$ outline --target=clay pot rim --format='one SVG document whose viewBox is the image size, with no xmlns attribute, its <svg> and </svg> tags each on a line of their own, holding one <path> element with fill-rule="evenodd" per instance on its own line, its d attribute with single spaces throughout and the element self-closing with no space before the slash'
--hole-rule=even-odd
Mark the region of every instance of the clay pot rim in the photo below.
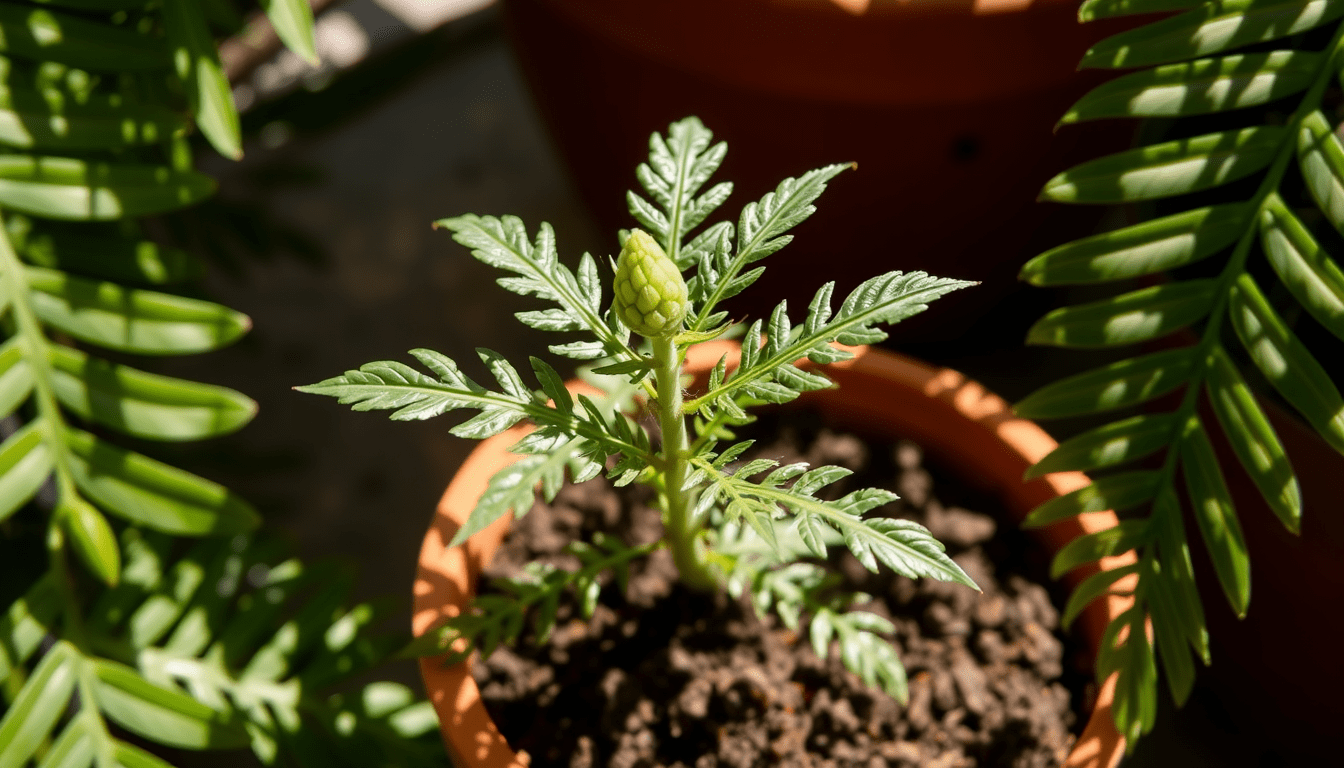
<svg viewBox="0 0 1344 768">
<path fill-rule="evenodd" d="M 859 346 L 854 359 L 825 368 L 842 388 L 809 394 L 815 404 L 825 399 L 831 409 L 856 407 L 833 393 L 843 391 L 847 379 L 929 400 L 929 405 L 920 410 L 945 411 L 964 421 L 963 428 L 941 430 L 947 442 L 965 445 L 964 453 L 974 453 L 976 436 L 983 440 L 988 435 L 1023 466 L 1033 464 L 1058 444 L 1035 423 L 1015 417 L 1005 401 L 953 369 L 937 368 L 895 353 Z M 478 444 L 457 472 L 443 496 L 422 544 L 414 590 L 413 631 L 417 636 L 459 612 L 474 592 L 476 578 L 507 532 L 513 515 L 507 515 L 470 538 L 463 546 L 447 549 L 446 544 L 465 520 L 493 473 L 519 458 L 505 451 L 530 428 L 520 425 Z M 483 768 L 524 768 L 530 760 L 513 752 L 488 715 L 466 662 L 448 667 L 437 657 L 420 659 L 421 674 L 451 756 L 462 765 Z M 1092 712 L 1065 764 L 1065 768 L 1115 768 L 1124 754 L 1125 740 L 1114 726 L 1111 710 L 1116 680 L 1114 673 L 1101 688 Z M 1118 525 L 1113 511 L 1089 513 L 1042 530 L 1043 542 L 1055 546 L 1076 536 Z M 1092 603 L 1084 613 L 1085 631 L 1094 654 L 1103 626 L 1130 606 L 1127 598 L 1112 596 Z M 733 364 L 738 350 L 735 342 L 715 342 L 694 347 L 687 358 L 687 370 L 706 373 L 725 353 Z M 1030 484 L 1047 498 L 1062 495 L 1091 482 L 1080 472 L 1049 474 Z M 1136 561 L 1133 552 L 1102 560 L 1102 569 L 1112 569 Z M 1027 511 L 1009 501 L 1004 505 L 1021 517 Z M 1074 574 L 1073 582 L 1088 574 Z"/>
</svg>

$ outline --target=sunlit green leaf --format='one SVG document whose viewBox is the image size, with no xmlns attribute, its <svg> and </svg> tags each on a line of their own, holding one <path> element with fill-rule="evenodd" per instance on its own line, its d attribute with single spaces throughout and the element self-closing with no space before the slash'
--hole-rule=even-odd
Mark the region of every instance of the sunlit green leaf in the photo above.
<svg viewBox="0 0 1344 768">
<path fill-rule="evenodd" d="M 153 529 L 180 535 L 219 535 L 243 532 L 255 527 L 261 519 L 250 505 L 223 487 L 195 475 L 110 444 L 80 430 L 67 428 L 66 438 L 70 451 L 72 474 L 79 489 L 105 510 Z"/>
<path fill-rule="evenodd" d="M 95 688 L 98 705 L 117 724 L 138 735 L 171 746 L 189 749 L 214 749 L 243 747 L 250 743 L 242 724 L 224 716 L 183 693 L 162 688 L 147 681 L 132 668 L 109 660 L 93 659 L 92 664 L 99 683 Z"/>
<path fill-rule="evenodd" d="M 1336 229 L 1344 233 L 1344 147 L 1319 109 L 1307 115 L 1300 124 L 1297 145 L 1299 165 L 1307 186 L 1320 209 Z"/>
<path fill-rule="evenodd" d="M 260 0 L 277 34 L 288 48 L 313 66 L 317 66 L 319 62 L 315 46 L 312 11 L 307 0 Z"/>
<path fill-rule="evenodd" d="M 77 679 L 82 660 L 77 650 L 66 641 L 60 639 L 45 655 L 0 720 L 0 768 L 22 768 L 46 738 L 67 707 Z"/>
<path fill-rule="evenodd" d="M 1015 405 L 1014 410 L 1020 416 L 1034 419 L 1073 416 L 1121 408 L 1147 401 L 1167 393 L 1185 383 L 1190 377 L 1193 365 L 1188 350 L 1174 349 L 1145 355 L 1116 362 L 1046 385 Z"/>
<path fill-rule="evenodd" d="M 1260 126 L 1176 140 L 1110 155 L 1073 167 L 1047 182 L 1041 193 L 1041 199 L 1069 203 L 1120 203 L 1165 198 L 1220 186 L 1262 169 L 1272 161 L 1282 141 L 1284 128 L 1275 126 Z"/>
<path fill-rule="evenodd" d="M 256 402 L 233 390 L 144 372 L 98 359 L 61 345 L 51 345 L 50 349 L 53 392 L 62 404 L 79 415 L 121 432 L 139 437 L 162 440 L 191 440 L 228 434 L 247 424 L 256 413 Z"/>
<path fill-rule="evenodd" d="M 105 584 L 115 586 L 119 578 L 121 569 L 120 550 L 115 536 L 103 515 L 89 503 L 73 493 L 68 493 L 63 496 L 55 513 L 60 519 L 75 553 L 93 575 Z"/>
<path fill-rule="evenodd" d="M 1203 4 L 1206 0 L 1085 0 L 1079 7 L 1078 18 L 1081 23 L 1106 18 L 1140 14 L 1161 13 L 1189 9 Z"/>
<path fill-rule="evenodd" d="M 234 104 L 228 79 L 223 70 L 216 47 L 198 3 L 191 0 L 164 0 L 163 18 L 172 54 L 173 65 L 184 86 L 195 115 L 197 125 L 216 150 L 226 157 L 238 160 L 242 155 L 241 128 L 240 119 Z"/>
<path fill-rule="evenodd" d="M 1162 570 L 1162 578 L 1166 583 L 1167 593 L 1176 609 L 1174 615 L 1187 641 L 1206 666 L 1210 661 L 1209 637 L 1205 622 L 1200 596 L 1197 588 L 1189 545 L 1185 535 L 1180 503 L 1172 486 L 1167 484 L 1160 491 L 1153 505 L 1152 515 Z"/>
<path fill-rule="evenodd" d="M 41 320 L 79 339 L 116 350 L 146 354 L 182 354 L 216 349 L 237 340 L 251 327 L 247 316 L 215 303 L 146 290 L 124 288 L 113 283 L 81 279 L 54 270 L 30 267 L 24 271 L 28 284 L 33 290 L 30 299 L 34 311 Z"/>
<path fill-rule="evenodd" d="M 215 189 L 214 180 L 193 171 L 178 171 L 168 167 L 19 154 L 0 154 L 0 205 L 22 212 L 49 218 L 71 220 L 106 220 L 161 213 L 195 204 L 211 195 Z"/>
<path fill-rule="evenodd" d="M 1020 278 L 1038 286 L 1108 282 L 1152 274 L 1176 268 L 1210 256 L 1235 242 L 1244 230 L 1248 207 L 1244 204 L 1227 204 L 1196 209 L 1070 242 L 1050 250 L 1028 261 L 1021 270 Z"/>
<path fill-rule="evenodd" d="M 0 417 L 7 416 L 20 404 L 25 401 L 31 392 L 34 382 L 32 366 L 27 360 L 21 337 L 16 335 L 0 346 Z"/>
<path fill-rule="evenodd" d="M 34 495 L 52 471 L 54 464 L 54 455 L 46 440 L 43 423 L 38 419 L 21 428 L 8 438 L 0 447 L 0 522 L 11 515 Z"/>
<path fill-rule="evenodd" d="M 1216 284 L 1215 280 L 1201 279 L 1153 286 L 1088 304 L 1054 310 L 1033 325 L 1028 334 L 1027 343 L 1069 347 L 1103 347 L 1130 344 L 1163 336 L 1202 318 L 1212 306 Z"/>
<path fill-rule="evenodd" d="M 1080 67 L 1130 68 L 1183 60 L 1297 34 L 1336 19 L 1344 13 L 1344 3 L 1339 0 L 1213 0 L 1183 14 L 1111 36 L 1094 45 L 1083 57 Z"/>
<path fill-rule="evenodd" d="M 35 266 L 71 272 L 83 276 L 144 285 L 162 285 L 200 278 L 204 270 L 197 259 L 183 250 L 160 245 L 150 240 L 124 237 L 115 225 L 68 224 L 37 220 L 18 214 L 11 214 L 6 218 L 5 225 L 15 251 L 26 262 Z"/>
<path fill-rule="evenodd" d="M 167 66 L 170 61 L 161 40 L 137 32 L 129 26 L 112 26 L 78 16 L 24 5 L 7 3 L 0 6 L 0 52 L 30 60 L 58 62 L 83 69 L 99 71 L 148 70 Z"/>
<path fill-rule="evenodd" d="M 1090 485 L 1046 502 L 1035 508 L 1022 525 L 1029 527 L 1038 527 L 1085 513 L 1109 510 L 1123 510 L 1136 506 L 1154 497 L 1161 483 L 1161 476 L 1158 472 L 1144 470 L 1106 476 L 1097 479 Z"/>
<path fill-rule="evenodd" d="M 1250 562 L 1243 535 L 1214 450 L 1198 419 L 1191 417 L 1180 445 L 1183 472 L 1196 519 L 1214 564 L 1217 575 L 1230 604 L 1238 616 L 1244 616 L 1250 601 Z"/>
<path fill-rule="evenodd" d="M 1052 561 L 1051 568 L 1052 578 L 1057 578 L 1073 568 L 1133 549 L 1146 541 L 1149 535 L 1148 520 L 1123 520 L 1114 527 L 1090 533 L 1075 539 L 1058 551 Z"/>
<path fill-rule="evenodd" d="M 1276 194 L 1266 201 L 1262 211 L 1260 225 L 1264 249 L 1268 259 L 1280 279 L 1302 306 L 1326 328 L 1344 340 L 1344 275 L 1329 254 L 1325 251 L 1297 217 Z"/>
<path fill-rule="evenodd" d="M 1208 58 L 1157 67 L 1116 78 L 1096 87 L 1076 103 L 1059 121 L 1064 124 L 1110 117 L 1170 117 L 1210 113 L 1259 105 L 1307 88 L 1321 64 L 1321 53 L 1284 50 L 1266 53 L 1233 55 L 1219 58 Z"/>
<path fill-rule="evenodd" d="M 1301 491 L 1289 459 L 1266 416 L 1234 365 L 1220 346 L 1214 345 L 1207 363 L 1206 391 L 1227 439 L 1269 506 L 1292 533 L 1300 533 L 1302 508 Z"/>
<path fill-rule="evenodd" d="M 96 150 L 159 143 L 185 131 L 186 121 L 175 112 L 159 104 L 130 102 L 118 94 L 96 94 L 82 101 L 71 99 L 58 89 L 39 90 L 20 86 L 12 82 L 0 85 L 0 144 L 25 149 L 69 151 Z"/>
<path fill-rule="evenodd" d="M 1092 601 L 1106 594 L 1129 594 L 1115 587 L 1118 581 L 1137 572 L 1139 568 L 1138 562 L 1128 565 L 1101 571 L 1088 577 L 1076 587 L 1071 594 L 1061 617 L 1061 625 L 1068 628 L 1073 622 Z"/>
<path fill-rule="evenodd" d="M 1051 472 L 1098 469 L 1132 461 L 1156 451 L 1170 444 L 1176 422 L 1174 416 L 1167 414 L 1137 416 L 1101 426 L 1088 431 L 1067 440 L 1029 469 L 1025 476 L 1029 479 Z"/>
<path fill-rule="evenodd" d="M 1272 384 L 1336 450 L 1344 453 L 1344 400 L 1326 372 L 1273 309 L 1249 274 L 1241 274 L 1230 289 L 1228 310 L 1229 318 L 1239 337 L 1255 364 Z"/>
<path fill-rule="evenodd" d="M 1173 699 L 1181 707 L 1188 698 L 1195 682 L 1195 668 L 1189 647 L 1181 630 L 1181 621 L 1178 615 L 1179 608 L 1174 597 L 1170 593 L 1171 587 L 1164 579 L 1161 571 L 1154 567 L 1145 574 L 1146 591 L 1156 643 Z M 1155 567 L 1157 561 L 1148 561 Z"/>
</svg>

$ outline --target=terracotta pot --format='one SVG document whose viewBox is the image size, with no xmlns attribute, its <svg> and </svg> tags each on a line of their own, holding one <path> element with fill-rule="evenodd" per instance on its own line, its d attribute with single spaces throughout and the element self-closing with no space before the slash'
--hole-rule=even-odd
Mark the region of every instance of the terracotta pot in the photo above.
<svg viewBox="0 0 1344 768">
<path fill-rule="evenodd" d="M 790 279 L 794 268 L 825 256 L 828 274 L 842 291 L 881 271 L 905 269 L 986 282 L 977 294 L 946 297 L 938 317 L 914 318 L 899 330 L 910 338 L 963 342 L 964 327 L 1016 286 L 1016 271 L 1027 256 L 1090 232 L 1099 210 L 1034 204 L 1043 182 L 1075 162 L 1127 147 L 1134 126 L 1124 121 L 1053 132 L 1053 126 L 1075 99 L 1106 76 L 1075 71 L 1090 44 L 1133 21 L 1077 23 L 1074 0 L 506 0 L 506 25 L 540 113 L 603 232 L 634 224 L 625 212 L 625 190 L 637 187 L 633 168 L 648 157 L 648 135 L 689 114 L 698 115 L 731 149 L 717 178 L 733 180 L 736 192 L 723 208 L 729 219 L 784 178 L 825 164 L 855 161 L 859 170 L 835 178 L 813 217 L 797 229 L 794 244 L 773 257 L 759 287 L 736 298 L 735 308 L 757 310 L 760 296 L 806 303 L 811 287 Z"/>
<path fill-rule="evenodd" d="M 833 425 L 910 437 L 943 462 L 967 467 L 967 475 L 982 481 L 1001 498 L 1017 524 L 1038 504 L 1086 485 L 1089 481 L 1079 472 L 1057 473 L 1026 483 L 1020 482 L 1024 470 L 1055 447 L 1056 443 L 1034 423 L 1014 417 L 1005 401 L 953 370 L 932 368 L 901 355 L 858 347 L 856 359 L 825 368 L 840 388 L 807 394 L 800 402 L 820 410 Z M 505 450 L 527 430 L 521 426 L 481 443 L 467 459 L 447 489 L 423 543 L 415 586 L 413 629 L 418 636 L 460 612 L 474 594 L 477 576 L 494 554 L 513 518 L 507 515 L 453 550 L 446 547 L 495 472 L 518 458 Z M 439 716 L 444 739 L 457 765 L 484 768 L 522 767 L 529 763 L 512 751 L 487 714 L 467 663 L 447 667 L 437 658 L 421 659 L 421 671 L 429 696 Z M 1066 765 L 1070 768 L 1113 768 L 1123 755 L 1124 741 L 1113 725 L 1111 710 L 1114 676 L 1100 690 L 1095 707 Z M 1085 514 L 1035 532 L 1052 552 L 1082 534 L 1115 526 L 1118 519 L 1110 512 Z M 1128 598 L 1112 597 L 1092 603 L 1079 621 L 1093 653 L 1106 623 L 1128 607 Z M 725 352 L 733 363 L 738 346 L 727 341 L 695 347 L 687 362 L 688 370 L 704 376 Z M 1132 553 L 1102 561 L 1102 567 L 1114 568 L 1134 561 Z M 1075 582 L 1095 572 L 1094 567 L 1073 572 Z"/>
</svg>

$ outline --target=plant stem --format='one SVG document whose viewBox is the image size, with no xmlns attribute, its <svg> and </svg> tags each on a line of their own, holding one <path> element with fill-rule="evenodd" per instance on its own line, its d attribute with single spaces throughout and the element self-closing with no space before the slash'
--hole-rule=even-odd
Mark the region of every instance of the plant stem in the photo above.
<svg viewBox="0 0 1344 768">
<path fill-rule="evenodd" d="M 652 338 L 654 369 L 658 394 L 656 409 L 662 437 L 662 451 L 664 482 L 662 493 L 665 535 L 682 582 L 691 588 L 705 591 L 717 589 L 718 582 L 709 566 L 698 538 L 702 525 L 692 514 L 693 493 L 682 489 L 690 472 L 690 458 L 687 429 L 682 411 L 681 362 L 674 338 L 670 336 Z"/>
</svg>

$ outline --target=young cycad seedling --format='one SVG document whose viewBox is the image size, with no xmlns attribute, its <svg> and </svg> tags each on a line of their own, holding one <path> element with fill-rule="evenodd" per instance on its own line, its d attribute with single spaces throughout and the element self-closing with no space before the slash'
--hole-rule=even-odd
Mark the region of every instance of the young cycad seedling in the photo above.
<svg viewBox="0 0 1344 768">
<path fill-rule="evenodd" d="M 498 280 L 505 289 L 553 303 L 550 308 L 518 313 L 519 320 L 538 330 L 583 333 L 583 339 L 548 347 L 556 355 L 599 362 L 589 375 L 607 394 L 599 398 L 570 394 L 552 365 L 534 356 L 529 362 L 540 390 L 529 388 L 515 366 L 488 349 L 477 351 L 499 388 L 489 389 L 468 377 L 451 358 L 423 348 L 411 352 L 433 375 L 398 362 L 376 362 L 300 390 L 333 396 L 359 410 L 390 409 L 394 420 L 424 419 L 460 408 L 480 412 L 450 431 L 459 436 L 484 439 L 527 419 L 536 428 L 510 449 L 524 458 L 496 474 L 454 541 L 454 546 L 511 510 L 525 515 L 538 488 L 551 501 L 566 476 L 579 483 L 605 472 L 618 486 L 640 481 L 654 488 L 663 513 L 664 538 L 654 546 L 628 547 L 608 537 L 572 547 L 583 566 L 573 573 L 532 564 L 521 577 L 502 583 L 505 595 L 484 596 L 424 645 L 436 653 L 458 637 L 487 655 L 498 642 L 515 640 L 529 617 L 539 639 L 548 635 L 563 591 L 574 588 L 585 613 L 593 611 L 602 573 L 611 570 L 622 584 L 630 561 L 660 546 L 668 547 L 685 585 L 704 590 L 751 591 L 758 611 L 772 610 L 792 629 L 808 618 L 813 645 L 823 658 L 837 637 L 847 667 L 904 701 L 906 677 L 893 649 L 873 633 L 893 630 L 877 615 L 845 610 L 863 595 L 839 592 L 820 564 L 830 546 L 843 544 L 871 571 L 884 564 L 900 574 L 974 584 L 925 528 L 909 521 L 865 514 L 896 499 L 889 491 L 869 488 L 826 501 L 817 493 L 850 473 L 839 466 L 780 465 L 767 457 L 741 461 L 751 441 L 734 442 L 731 428 L 751 422 L 747 407 L 791 401 L 804 392 L 833 386 L 823 374 L 794 365 L 805 358 L 820 365 L 853 357 L 837 345 L 873 344 L 887 337 L 881 327 L 922 312 L 931 300 L 971 283 L 894 270 L 866 281 L 833 310 L 833 282 L 820 286 L 801 326 L 792 326 L 784 303 L 746 329 L 737 368 L 720 359 L 702 392 L 687 398 L 682 368 L 688 349 L 725 335 L 730 327 L 719 304 L 750 286 L 765 271 L 758 263 L 790 242 L 789 230 L 810 215 L 827 182 L 848 166 L 830 165 L 787 180 L 743 210 L 737 224 L 718 222 L 691 234 L 731 194 L 731 183 L 720 183 L 700 193 L 727 151 L 696 118 L 688 118 L 651 137 L 650 159 L 636 173 L 652 202 L 631 192 L 629 210 L 644 229 L 623 232 L 613 281 L 603 281 L 596 259 L 585 253 L 574 272 L 559 261 L 553 231 L 545 223 L 532 239 L 517 218 L 468 215 L 436 222 L 482 261 L 512 274 Z M 659 429 L 651 436 L 633 416 L 633 396 L 642 396 Z"/>
</svg>

